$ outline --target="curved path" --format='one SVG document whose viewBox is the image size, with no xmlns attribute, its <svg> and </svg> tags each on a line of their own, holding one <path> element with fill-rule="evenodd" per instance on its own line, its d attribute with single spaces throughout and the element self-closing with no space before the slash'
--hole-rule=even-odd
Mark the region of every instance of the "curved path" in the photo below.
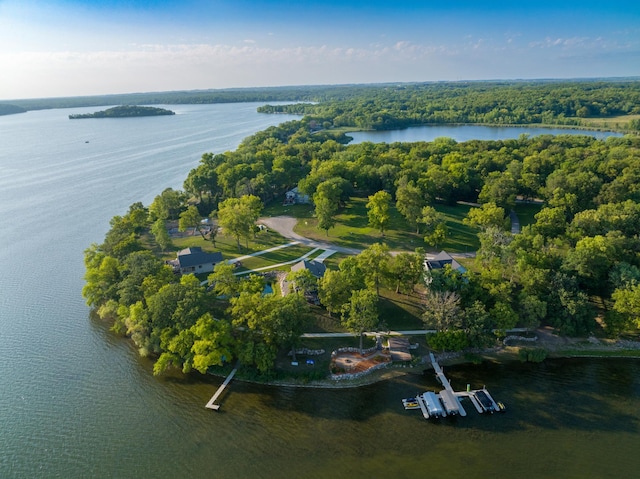
<svg viewBox="0 0 640 479">
<path fill-rule="evenodd" d="M 359 254 L 362 250 L 340 246 L 329 243 L 321 242 L 304 237 L 294 232 L 294 228 L 297 222 L 297 218 L 286 216 L 276 216 L 274 217 L 264 217 L 259 219 L 260 223 L 277 232 L 286 238 L 296 241 L 310 247 L 328 250 L 332 250 L 341 253 L 355 255 Z"/>
<path fill-rule="evenodd" d="M 363 251 L 359 249 L 344 247 L 330 243 L 313 240 L 300 235 L 294 232 L 294 227 L 296 226 L 298 219 L 290 216 L 276 216 L 272 217 L 263 217 L 259 219 L 259 223 L 263 224 L 269 228 L 277 232 L 286 238 L 311 247 L 327 250 L 327 256 L 334 252 L 338 252 L 351 255 L 357 255 Z M 476 252 L 468 252 L 466 253 L 450 253 L 453 258 L 470 258 L 475 257 Z M 433 257 L 433 254 L 428 254 L 429 257 Z M 392 255 L 398 252 L 391 252 Z"/>
</svg>

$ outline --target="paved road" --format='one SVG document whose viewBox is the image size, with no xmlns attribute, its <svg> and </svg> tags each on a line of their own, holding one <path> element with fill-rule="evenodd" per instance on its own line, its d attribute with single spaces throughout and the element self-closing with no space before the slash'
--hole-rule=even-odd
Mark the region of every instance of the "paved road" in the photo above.
<svg viewBox="0 0 640 479">
<path fill-rule="evenodd" d="M 522 231 L 521 230 L 519 219 L 515 211 L 511 209 L 510 213 L 511 227 L 511 233 L 514 234 L 518 234 Z"/>
<path fill-rule="evenodd" d="M 288 216 L 277 216 L 275 217 L 266 217 L 258 219 L 260 223 L 277 232 L 284 237 L 301 243 L 314 248 L 318 248 L 326 250 L 333 250 L 345 254 L 356 255 L 362 251 L 354 248 L 349 248 L 336 245 L 329 243 L 321 242 L 309 239 L 294 232 L 293 229 L 297 222 L 296 218 Z"/>
</svg>

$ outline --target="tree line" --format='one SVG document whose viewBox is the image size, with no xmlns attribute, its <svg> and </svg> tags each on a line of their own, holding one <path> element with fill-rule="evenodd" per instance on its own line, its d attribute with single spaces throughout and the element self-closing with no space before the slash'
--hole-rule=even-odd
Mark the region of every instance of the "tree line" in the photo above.
<svg viewBox="0 0 640 479">
<path fill-rule="evenodd" d="M 450 82 L 388 86 L 371 89 L 354 98 L 336 99 L 315 104 L 271 105 L 260 107 L 258 111 L 269 113 L 290 113 L 308 115 L 323 125 L 337 127 L 351 127 L 376 130 L 395 129 L 418 125 L 437 124 L 470 123 L 509 125 L 530 124 L 583 125 L 582 118 L 640 114 L 640 81 L 617 82 L 603 81 L 557 82 Z M 634 120 L 627 128 L 638 131 L 638 122 Z"/>
</svg>

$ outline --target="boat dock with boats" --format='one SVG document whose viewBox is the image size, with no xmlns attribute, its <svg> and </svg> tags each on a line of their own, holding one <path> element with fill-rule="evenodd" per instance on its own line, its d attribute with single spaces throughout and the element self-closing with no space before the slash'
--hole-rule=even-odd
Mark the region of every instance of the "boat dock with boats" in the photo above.
<svg viewBox="0 0 640 479">
<path fill-rule="evenodd" d="M 461 402 L 461 398 L 468 398 L 476 409 L 478 413 L 492 412 L 501 412 L 505 411 L 504 405 L 500 402 L 496 402 L 485 387 L 472 391 L 468 385 L 467 391 L 463 391 L 455 392 L 440 366 L 437 362 L 433 353 L 430 353 L 430 359 L 439 382 L 443 385 L 444 389 L 438 393 L 430 391 L 418 394 L 414 398 L 402 399 L 405 409 L 420 409 L 425 418 L 438 417 L 444 417 L 448 415 L 455 415 L 466 416 L 466 412 Z"/>
</svg>

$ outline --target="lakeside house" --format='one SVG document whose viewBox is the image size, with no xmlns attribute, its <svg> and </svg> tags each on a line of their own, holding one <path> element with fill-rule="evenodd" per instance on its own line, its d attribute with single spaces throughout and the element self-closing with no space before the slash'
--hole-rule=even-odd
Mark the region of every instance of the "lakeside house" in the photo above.
<svg viewBox="0 0 640 479">
<path fill-rule="evenodd" d="M 454 270 L 461 274 L 465 273 L 467 269 L 459 263 L 449 254 L 445 251 L 441 251 L 441 252 L 431 259 L 425 258 L 424 263 L 424 267 L 426 271 L 430 271 L 439 269 L 443 269 L 447 264 Z"/>
<path fill-rule="evenodd" d="M 318 279 L 324 276 L 326 271 L 326 267 L 323 263 L 313 260 L 306 260 L 306 259 L 297 263 L 291 267 L 291 271 L 294 272 L 300 271 L 305 269 L 310 271 L 312 275 Z"/>
<path fill-rule="evenodd" d="M 285 193 L 285 199 L 284 204 L 310 204 L 311 202 L 309 196 L 298 191 L 298 186 L 290 190 Z"/>
<path fill-rule="evenodd" d="M 176 260 L 171 261 L 170 263 L 174 268 L 175 271 L 184 274 L 194 273 L 195 274 L 212 272 L 215 265 L 223 261 L 223 257 L 221 252 L 210 253 L 202 251 L 202 247 L 191 247 L 178 251 Z"/>
</svg>

